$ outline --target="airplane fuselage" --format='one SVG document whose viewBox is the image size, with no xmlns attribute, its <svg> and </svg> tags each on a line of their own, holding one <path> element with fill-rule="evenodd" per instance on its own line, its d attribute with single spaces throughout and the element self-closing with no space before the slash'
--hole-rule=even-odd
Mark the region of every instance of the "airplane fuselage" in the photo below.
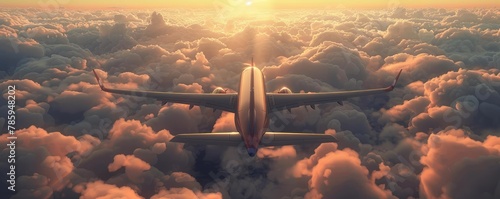
<svg viewBox="0 0 500 199">
<path fill-rule="evenodd" d="M 241 74 L 238 96 L 237 110 L 235 113 L 235 123 L 237 130 L 242 137 L 249 155 L 254 156 L 258 150 L 258 146 L 262 137 L 263 136 L 268 125 L 268 115 L 266 99 L 266 93 L 264 76 L 260 69 L 253 67 L 247 67 Z"/>
</svg>

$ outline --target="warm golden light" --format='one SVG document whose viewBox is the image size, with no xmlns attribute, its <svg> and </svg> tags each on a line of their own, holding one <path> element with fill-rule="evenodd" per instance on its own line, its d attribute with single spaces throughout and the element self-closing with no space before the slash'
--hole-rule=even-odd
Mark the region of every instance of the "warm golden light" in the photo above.
<svg viewBox="0 0 500 199">
<path fill-rule="evenodd" d="M 317 8 L 326 9 L 330 8 L 367 9 L 381 9 L 399 6 L 409 8 L 434 8 L 438 7 L 447 8 L 451 8 L 498 7 L 500 4 L 499 0 L 469 1 L 443 0 L 442 1 L 426 0 L 417 1 L 411 0 L 358 0 L 354 1 L 336 0 L 311 0 L 307 1 L 299 0 L 259 0 L 255 1 L 247 0 L 180 0 L 174 1 L 156 0 L 134 1 L 110 0 L 64 1 L 45 1 L 23 0 L 3 0 L 0 4 L 3 7 L 60 7 L 76 9 L 98 8 L 102 9 L 109 8 L 196 8 L 213 8 L 217 6 L 238 7 L 236 6 L 255 7 L 271 7 L 275 9 L 288 9 Z"/>
</svg>

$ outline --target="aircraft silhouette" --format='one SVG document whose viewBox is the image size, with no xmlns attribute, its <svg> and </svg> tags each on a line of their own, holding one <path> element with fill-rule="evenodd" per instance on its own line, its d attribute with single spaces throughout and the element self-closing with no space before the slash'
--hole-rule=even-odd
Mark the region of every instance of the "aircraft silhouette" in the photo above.
<svg viewBox="0 0 500 199">
<path fill-rule="evenodd" d="M 103 91 L 119 94 L 130 95 L 155 98 L 164 102 L 170 102 L 186 104 L 190 105 L 190 109 L 196 106 L 203 106 L 213 108 L 214 110 L 221 110 L 235 113 L 235 123 L 237 132 L 208 133 L 193 133 L 176 135 L 170 142 L 176 142 L 211 145 L 216 145 L 237 146 L 243 141 L 249 156 L 255 156 L 259 146 L 272 146 L 295 145 L 330 142 L 335 142 L 336 140 L 333 136 L 324 134 L 308 133 L 276 132 L 265 132 L 269 122 L 268 114 L 273 111 L 286 109 L 290 112 L 293 107 L 304 106 L 309 106 L 314 110 L 316 104 L 332 102 L 337 102 L 342 105 L 342 101 L 350 98 L 376 94 L 388 92 L 393 90 L 398 80 L 402 70 L 400 70 L 391 86 L 383 88 L 348 91 L 313 93 L 292 93 L 290 89 L 284 87 L 276 93 L 266 93 L 264 76 L 260 69 L 256 68 L 252 62 L 252 66 L 245 68 L 241 74 L 238 93 L 226 93 L 227 89 L 217 88 L 211 93 L 184 93 L 129 90 L 106 88 L 101 81 L 95 70 L 93 71 L 100 87 Z"/>
</svg>

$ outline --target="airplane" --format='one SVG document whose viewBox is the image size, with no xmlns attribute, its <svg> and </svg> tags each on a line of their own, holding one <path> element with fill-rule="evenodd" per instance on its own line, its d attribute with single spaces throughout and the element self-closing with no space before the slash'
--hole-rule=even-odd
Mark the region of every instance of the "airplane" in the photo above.
<svg viewBox="0 0 500 199">
<path fill-rule="evenodd" d="M 336 102 L 342 105 L 342 101 L 350 98 L 383 93 L 392 91 L 394 89 L 402 70 L 401 69 L 390 87 L 373 89 L 346 91 L 311 93 L 292 93 L 290 89 L 283 87 L 276 93 L 266 93 L 264 76 L 261 70 L 255 67 L 252 62 L 251 66 L 245 68 L 241 74 L 238 93 L 226 93 L 226 90 L 219 87 L 215 89 L 212 93 L 187 93 L 165 92 L 133 90 L 127 90 L 106 88 L 101 81 L 95 70 L 93 71 L 97 81 L 102 91 L 119 94 L 155 98 L 163 101 L 163 104 L 168 102 L 188 104 L 190 110 L 195 106 L 202 106 L 225 111 L 235 113 L 234 121 L 238 132 L 203 133 L 191 133 L 175 135 L 170 141 L 174 142 L 195 144 L 237 146 L 243 142 L 246 148 L 248 155 L 252 157 L 256 155 L 259 146 L 277 146 L 292 145 L 313 144 L 338 141 L 332 135 L 312 133 L 270 132 L 265 132 L 269 122 L 268 114 L 274 111 L 287 109 L 290 113 L 292 108 L 302 106 L 309 106 L 314 110 L 316 104 L 332 102 Z"/>
</svg>

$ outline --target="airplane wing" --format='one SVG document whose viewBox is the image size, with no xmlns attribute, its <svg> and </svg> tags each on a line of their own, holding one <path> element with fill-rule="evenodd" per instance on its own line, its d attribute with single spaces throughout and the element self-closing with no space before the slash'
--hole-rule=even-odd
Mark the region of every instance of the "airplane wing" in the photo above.
<svg viewBox="0 0 500 199">
<path fill-rule="evenodd" d="M 237 94 L 232 93 L 228 94 L 204 93 L 185 93 L 163 92 L 148 91 L 132 90 L 128 90 L 107 88 L 104 86 L 96 72 L 93 70 L 94 74 L 101 89 L 101 90 L 112 93 L 128 95 L 143 97 L 155 98 L 164 102 L 171 102 L 176 103 L 189 104 L 191 109 L 194 105 L 199 106 L 203 106 L 230 112 L 235 112 L 236 108 Z"/>
<path fill-rule="evenodd" d="M 333 136 L 325 134 L 307 133 L 297 133 L 275 132 L 266 132 L 262 138 L 260 145 L 263 146 L 274 146 L 295 145 L 312 144 L 328 142 L 335 142 L 337 141 Z M 241 136 L 238 132 L 228 132 L 226 133 L 200 133 L 180 134 L 176 136 L 169 141 L 173 142 L 188 143 L 192 144 L 213 145 L 233 146 L 237 146 L 243 143 L 243 140 Z"/>
<path fill-rule="evenodd" d="M 292 108 L 305 105 L 310 105 L 313 109 L 315 104 L 318 104 L 332 102 L 337 102 L 341 105 L 343 100 L 350 98 L 370 95 L 388 92 L 393 90 L 398 80 L 402 70 L 400 70 L 393 83 L 391 86 L 384 88 L 362 90 L 346 91 L 333 92 L 313 93 L 292 93 L 288 94 L 278 93 L 267 93 L 267 99 L 268 107 L 269 111 L 281 110 L 286 109 L 290 110 Z"/>
</svg>

